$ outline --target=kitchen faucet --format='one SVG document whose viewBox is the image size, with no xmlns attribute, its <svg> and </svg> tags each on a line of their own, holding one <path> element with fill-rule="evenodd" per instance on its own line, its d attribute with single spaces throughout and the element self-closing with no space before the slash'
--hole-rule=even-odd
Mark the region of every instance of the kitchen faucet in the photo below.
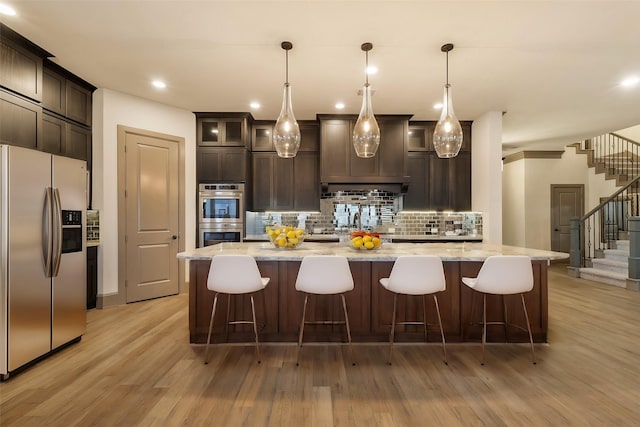
<svg viewBox="0 0 640 427">
<path fill-rule="evenodd" d="M 353 219 L 353 226 L 360 230 L 362 229 L 361 222 L 361 218 L 360 205 L 358 205 L 358 210 L 359 211 L 355 212 Z"/>
</svg>

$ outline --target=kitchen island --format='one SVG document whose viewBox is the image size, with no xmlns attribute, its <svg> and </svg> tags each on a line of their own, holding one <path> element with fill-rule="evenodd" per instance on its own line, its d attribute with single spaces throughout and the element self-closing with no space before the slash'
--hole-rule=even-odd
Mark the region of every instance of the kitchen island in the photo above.
<svg viewBox="0 0 640 427">
<path fill-rule="evenodd" d="M 480 341 L 481 327 L 471 324 L 471 309 L 474 304 L 474 322 L 481 318 L 481 298 L 473 298 L 473 292 L 461 283 L 461 277 L 476 277 L 484 259 L 492 255 L 527 255 L 531 257 L 534 276 L 534 289 L 525 296 L 535 342 L 546 342 L 548 317 L 547 268 L 549 260 L 567 258 L 569 254 L 483 243 L 387 243 L 376 250 L 355 250 L 346 243 L 304 243 L 296 249 L 285 250 L 273 248 L 268 242 L 249 243 L 223 243 L 180 253 L 178 257 L 190 261 L 189 331 L 191 343 L 205 343 L 214 294 L 205 287 L 211 258 L 218 254 L 246 254 L 255 257 L 262 276 L 272 278 L 266 289 L 258 294 L 256 301 L 256 316 L 261 324 L 260 339 L 267 342 L 296 342 L 304 297 L 294 286 L 301 259 L 307 255 L 343 255 L 348 258 L 355 284 L 354 290 L 345 294 L 353 342 L 380 342 L 388 340 L 394 296 L 379 284 L 379 278 L 388 277 L 396 257 L 402 255 L 436 255 L 442 257 L 448 289 L 438 295 L 444 331 L 448 342 Z M 227 333 L 224 326 L 227 310 L 227 298 L 221 298 L 215 319 L 214 342 L 252 342 L 253 336 L 250 327 L 243 325 L 231 326 Z M 310 300 L 307 310 L 309 319 L 343 319 L 340 300 L 330 296 L 317 296 Z M 305 328 L 305 336 L 310 340 L 341 342 L 347 339 L 343 326 L 314 325 Z M 398 300 L 398 320 L 419 320 L 422 315 L 421 298 L 400 296 Z M 229 307 L 231 317 L 249 319 L 251 315 L 248 296 L 234 296 Z M 524 324 L 524 317 L 519 299 L 515 296 L 506 296 L 505 300 L 510 323 Z M 414 326 L 409 326 L 396 332 L 396 341 L 423 341 L 424 337 L 422 329 Z M 487 321 L 501 320 L 503 315 L 501 297 L 488 296 Z M 495 326 L 488 329 L 487 341 L 505 341 L 504 327 Z M 510 341 L 527 342 L 528 336 L 521 331 L 512 328 L 509 332 Z M 427 298 L 428 323 L 438 324 L 432 298 Z M 440 337 L 436 327 L 429 332 L 428 340 L 438 341 Z"/>
</svg>

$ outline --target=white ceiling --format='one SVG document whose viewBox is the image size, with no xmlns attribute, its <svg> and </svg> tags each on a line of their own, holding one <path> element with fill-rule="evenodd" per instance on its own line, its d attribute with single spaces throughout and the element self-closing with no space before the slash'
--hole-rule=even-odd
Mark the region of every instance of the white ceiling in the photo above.
<svg viewBox="0 0 640 427">
<path fill-rule="evenodd" d="M 622 89 L 619 81 L 630 75 L 640 75 L 640 1 L 382 1 L 268 1 L 127 1 L 0 0 L 17 8 L 18 16 L 1 18 L 4 23 L 57 57 L 53 60 L 98 87 L 116 90 L 192 111 L 251 111 L 256 119 L 275 119 L 280 111 L 286 57 L 279 43 L 287 39 L 295 45 L 289 56 L 294 111 L 298 119 L 314 119 L 317 113 L 334 113 L 337 100 L 347 104 L 342 113 L 358 113 L 361 104 L 357 92 L 364 83 L 364 55 L 359 46 L 366 41 L 375 45 L 368 58 L 380 71 L 369 79 L 375 92 L 373 104 L 375 114 L 413 114 L 413 120 L 436 120 L 440 114 L 431 106 L 441 99 L 445 75 L 445 55 L 439 47 L 448 41 L 456 45 L 449 57 L 453 102 L 459 120 L 474 120 L 487 111 L 503 111 L 503 145 L 505 153 L 522 147 L 545 148 L 640 124 L 640 87 Z M 160 92 L 149 84 L 154 77 L 164 79 L 169 86 Z M 248 103 L 257 100 L 263 107 L 252 112 Z"/>
</svg>

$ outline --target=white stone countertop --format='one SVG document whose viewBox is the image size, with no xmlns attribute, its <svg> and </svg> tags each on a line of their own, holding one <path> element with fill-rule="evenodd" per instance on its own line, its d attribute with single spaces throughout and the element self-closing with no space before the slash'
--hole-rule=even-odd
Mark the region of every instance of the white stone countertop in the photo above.
<svg viewBox="0 0 640 427">
<path fill-rule="evenodd" d="M 440 256 L 443 261 L 483 261 L 491 255 L 528 255 L 534 260 L 551 260 L 568 258 L 569 254 L 565 253 L 476 242 L 422 243 L 385 243 L 377 249 L 371 250 L 353 248 L 347 243 L 321 243 L 303 242 L 299 247 L 292 249 L 277 249 L 267 242 L 234 243 L 229 242 L 195 249 L 179 253 L 177 258 L 192 260 L 207 260 L 218 254 L 244 254 L 253 256 L 257 261 L 299 261 L 306 255 L 344 255 L 351 261 L 395 261 L 396 257 L 403 255 L 433 255 Z"/>
<path fill-rule="evenodd" d="M 408 240 L 419 240 L 427 242 L 436 241 L 482 241 L 483 237 L 480 235 L 423 235 L 415 234 L 417 235 L 396 234 L 380 233 L 381 238 L 387 239 Z M 340 234 L 312 234 L 307 236 L 307 238 L 319 241 L 325 240 L 332 241 L 340 238 Z M 268 241 L 268 236 L 265 234 L 249 234 L 243 239 L 250 241 Z M 348 238 L 348 234 L 344 236 Z"/>
</svg>

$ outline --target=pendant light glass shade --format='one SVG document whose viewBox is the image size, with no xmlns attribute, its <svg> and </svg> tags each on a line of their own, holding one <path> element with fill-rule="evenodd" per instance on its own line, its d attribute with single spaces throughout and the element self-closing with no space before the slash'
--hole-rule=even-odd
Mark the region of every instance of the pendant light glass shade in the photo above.
<svg viewBox="0 0 640 427">
<path fill-rule="evenodd" d="M 446 83 L 444 89 L 443 103 L 442 112 L 439 120 L 436 125 L 433 136 L 433 145 L 439 158 L 449 158 L 457 156 L 461 148 L 463 141 L 463 134 L 461 126 L 455 115 L 451 99 L 451 87 L 448 81 L 448 52 L 453 49 L 453 44 L 444 44 L 440 50 L 447 53 L 447 70 Z"/>
<path fill-rule="evenodd" d="M 368 80 L 368 75 L 367 73 L 366 82 L 362 91 L 362 105 L 359 116 L 354 127 L 352 137 L 352 142 L 355 150 L 358 157 L 367 158 L 375 156 L 380 142 L 380 132 L 379 127 L 373 113 L 371 98 L 371 89 Z M 368 51 L 372 49 L 372 43 L 363 43 L 360 48 L 366 53 L 366 68 L 368 71 Z"/>
<path fill-rule="evenodd" d="M 291 93 L 291 88 L 288 79 L 288 51 L 294 46 L 289 42 L 282 42 L 281 46 L 286 52 L 286 81 L 284 85 L 284 89 L 282 106 L 280 114 L 276 122 L 273 133 L 273 143 L 279 157 L 288 158 L 295 157 L 299 149 L 301 136 L 298 124 L 293 113 Z"/>
</svg>

